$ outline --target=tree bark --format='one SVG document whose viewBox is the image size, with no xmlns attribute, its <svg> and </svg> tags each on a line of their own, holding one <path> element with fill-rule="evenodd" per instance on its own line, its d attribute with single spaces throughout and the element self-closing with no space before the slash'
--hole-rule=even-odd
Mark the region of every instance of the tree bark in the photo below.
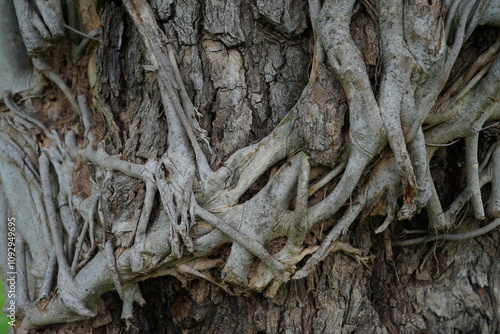
<svg viewBox="0 0 500 334">
<path fill-rule="evenodd" d="M 14 54 L 0 53 L 0 69 L 15 79 L 2 82 L 3 99 L 0 108 L 0 220 L 15 216 L 18 240 L 17 262 L 27 273 L 19 278 L 16 330 L 21 333 L 359 333 L 495 333 L 500 331 L 500 198 L 500 153 L 499 138 L 500 100 L 499 11 L 494 1 L 346 1 L 334 0 L 316 1 L 142 0 L 65 2 L 25 0 L 0 2 L 18 18 L 0 29 L 0 37 L 22 46 Z M 8 254 L 1 248 L 3 276 Z M 8 233 L 2 224 L 0 238 Z"/>
</svg>

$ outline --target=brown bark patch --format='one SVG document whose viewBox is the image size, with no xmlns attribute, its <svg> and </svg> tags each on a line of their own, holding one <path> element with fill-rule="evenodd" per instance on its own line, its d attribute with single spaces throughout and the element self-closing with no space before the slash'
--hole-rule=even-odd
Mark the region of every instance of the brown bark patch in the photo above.
<svg viewBox="0 0 500 334">
<path fill-rule="evenodd" d="M 91 193 L 90 180 L 90 170 L 88 166 L 83 162 L 82 158 L 79 154 L 75 160 L 74 168 L 72 174 L 72 193 L 77 196 L 83 199 L 90 197 Z"/>
<path fill-rule="evenodd" d="M 177 323 L 181 324 L 185 322 L 185 318 L 186 319 L 189 317 L 190 313 L 189 304 L 188 300 L 186 296 L 181 296 L 175 300 L 172 305 L 170 310 L 171 314 L 176 321 Z"/>
<path fill-rule="evenodd" d="M 83 32 L 87 33 L 95 29 L 99 28 L 100 22 L 100 18 L 97 12 L 97 9 L 95 5 L 95 1 L 89 0 L 80 0 L 75 3 L 77 7 L 77 12 L 79 19 L 80 28 Z"/>
<path fill-rule="evenodd" d="M 52 128 L 60 131 L 66 131 L 77 126 L 82 130 L 83 126 L 80 121 L 80 117 L 74 109 L 69 101 L 58 87 L 47 80 L 48 83 L 43 95 L 38 97 L 32 98 L 26 102 L 28 109 L 36 110 L 37 116 L 49 129 Z M 44 58 L 49 62 L 53 72 L 61 78 L 71 90 L 74 100 L 80 94 L 86 95 L 87 101 L 91 100 L 89 79 L 87 73 L 90 56 L 85 54 L 74 64 L 71 58 L 71 41 L 67 38 L 66 40 L 47 52 Z M 88 48 L 93 48 L 93 44 Z"/>
<path fill-rule="evenodd" d="M 265 247 L 267 251 L 271 254 L 274 254 L 279 252 L 286 244 L 287 237 L 282 237 L 273 240 L 266 245 Z"/>
<path fill-rule="evenodd" d="M 64 43 L 59 44 L 57 48 L 54 48 L 46 58 L 50 60 L 50 64 L 54 72 L 62 78 L 69 87 L 72 87 L 77 94 L 83 94 L 87 95 L 87 100 L 90 100 L 89 89 L 90 85 L 87 77 L 88 64 L 90 60 L 90 52 L 84 55 L 74 63 L 71 58 L 71 42 L 69 39 Z M 91 42 L 88 50 L 92 49 L 95 42 Z"/>
<path fill-rule="evenodd" d="M 61 130 L 70 128 L 78 122 L 78 117 L 72 109 L 70 102 L 65 97 L 63 93 L 56 88 L 51 87 L 46 90 L 44 95 L 40 98 L 33 98 L 31 101 L 32 106 L 37 112 L 38 117 L 46 127 Z"/>
</svg>

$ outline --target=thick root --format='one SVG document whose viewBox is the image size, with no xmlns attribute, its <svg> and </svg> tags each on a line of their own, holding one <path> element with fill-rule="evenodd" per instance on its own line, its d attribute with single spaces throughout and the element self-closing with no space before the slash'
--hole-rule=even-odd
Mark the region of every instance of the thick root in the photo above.
<svg viewBox="0 0 500 334">
<path fill-rule="evenodd" d="M 475 215 L 477 219 L 485 219 L 484 205 L 481 196 L 481 192 L 479 184 L 479 172 L 478 151 L 478 147 L 479 135 L 480 134 L 476 133 L 472 135 L 465 138 L 466 167 L 467 183 L 467 188 L 471 196 L 472 205 L 474 209 Z"/>
<path fill-rule="evenodd" d="M 491 187 L 492 187 L 489 201 L 487 210 L 489 215 L 496 218 L 500 218 L 500 145 L 496 145 L 496 147 L 492 155 L 491 168 L 493 174 Z"/>
</svg>

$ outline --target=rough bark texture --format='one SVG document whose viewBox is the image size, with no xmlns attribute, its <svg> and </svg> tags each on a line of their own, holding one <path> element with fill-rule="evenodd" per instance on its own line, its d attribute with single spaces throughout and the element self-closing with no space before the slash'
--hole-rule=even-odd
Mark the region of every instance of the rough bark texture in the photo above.
<svg viewBox="0 0 500 334">
<path fill-rule="evenodd" d="M 34 333 L 463 333 L 496 333 L 500 331 L 500 188 L 500 64 L 499 9 L 495 1 L 312 0 L 308 1 L 176 0 L 70 1 L 22 1 L 1 3 L 17 14 L 19 30 L 0 26 L 0 38 L 12 34 L 14 43 L 24 46 L 17 62 L 0 52 L 0 65 L 10 76 L 21 71 L 27 80 L 6 87 L 0 111 L 0 219 L 16 216 L 18 238 L 25 243 L 26 253 L 17 250 L 18 264 L 26 262 L 26 278 L 18 302 L 18 331 Z M 86 37 L 71 30 L 61 32 L 68 25 L 83 31 Z M 29 79 L 44 76 L 48 80 L 34 85 Z M 0 268 L 7 261 L 2 247 Z M 12 96 L 30 86 L 32 90 Z"/>
</svg>

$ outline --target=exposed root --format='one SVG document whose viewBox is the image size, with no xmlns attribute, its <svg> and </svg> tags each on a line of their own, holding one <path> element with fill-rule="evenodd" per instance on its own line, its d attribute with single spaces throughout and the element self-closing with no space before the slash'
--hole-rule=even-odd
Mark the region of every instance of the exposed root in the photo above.
<svg viewBox="0 0 500 334">
<path fill-rule="evenodd" d="M 38 191 L 42 191 L 39 184 L 40 178 L 38 171 L 33 164 L 26 154 L 16 143 L 11 140 L 6 136 L 0 133 L 0 141 L 3 143 L 0 146 L 0 151 L 15 162 L 18 166 L 22 167 L 22 170 L 26 176 L 28 180 L 33 180 L 32 184 Z"/>
<path fill-rule="evenodd" d="M 304 146 L 295 124 L 302 105 L 297 104 L 270 135 L 259 142 L 236 151 L 217 172 L 212 171 L 200 146 L 210 147 L 206 134 L 197 121 L 198 113 L 189 97 L 176 61 L 172 44 L 165 38 L 146 0 L 123 0 L 144 44 L 146 56 L 151 64 L 144 66 L 156 74 L 168 125 L 168 148 L 158 161 L 151 159 L 145 164 L 133 163 L 107 153 L 102 141 L 95 151 L 91 145 L 78 150 L 74 132 L 68 131 L 63 142 L 34 117 L 21 110 L 7 92 L 3 98 L 16 117 L 6 114 L 5 119 L 25 137 L 48 137 L 39 159 L 40 174 L 21 142 L 0 134 L 2 157 L 20 167 L 32 193 L 33 202 L 50 246 L 45 252 L 46 275 L 36 302 L 28 305 L 25 327 L 48 323 L 57 311 L 63 321 L 87 318 L 95 314 L 87 306 L 105 290 L 116 289 L 123 301 L 122 317 L 130 324 L 134 302 L 145 304 L 136 282 L 157 275 L 193 276 L 204 279 L 231 293 L 226 283 L 263 292 L 268 299 L 274 297 L 282 284 L 290 280 L 297 264 L 307 256 L 306 264 L 293 275 L 293 279 L 305 278 L 330 252 L 342 250 L 367 267 L 373 258 L 338 240 L 362 214 L 383 214 L 387 217 L 374 233 L 384 232 L 395 219 L 410 219 L 422 206 L 427 208 L 431 230 L 452 229 L 465 203 L 471 198 L 478 217 L 484 218 L 480 189 L 487 182 L 493 183 L 487 213 L 498 218 L 480 229 L 465 233 L 428 236 L 393 243 L 402 246 L 437 240 L 460 240 L 484 234 L 500 225 L 500 182 L 495 177 L 500 169 L 500 149 L 495 145 L 479 167 L 477 159 L 478 133 L 486 122 L 500 117 L 498 110 L 500 62 L 494 55 L 500 48 L 499 40 L 450 88 L 438 110 L 442 115 L 429 115 L 428 120 L 444 120 L 423 131 L 422 124 L 446 82 L 460 50 L 479 20 L 488 1 L 453 1 L 444 29 L 453 45 L 434 43 L 436 55 L 426 56 L 414 50 L 429 47 L 427 42 L 412 48 L 405 30 L 413 28 L 403 21 L 405 6 L 402 1 L 378 1 L 378 15 L 371 2 L 363 1 L 373 19 L 378 16 L 382 40 L 383 78 L 376 98 L 363 57 L 350 34 L 351 17 L 356 0 L 309 0 L 315 39 L 313 69 L 309 84 L 316 82 L 316 67 L 328 60 L 340 80 L 349 104 L 349 149 L 344 152 L 345 161 L 331 161 L 337 167 L 312 186 L 308 183 L 311 170 L 306 153 L 297 153 Z M 133 248 L 126 245 L 116 259 L 110 208 L 105 190 L 114 170 L 144 182 L 146 190 L 144 202 L 136 228 Z M 440 145 L 466 136 L 468 189 L 444 212 L 430 175 L 428 162 L 437 148 L 428 143 Z M 16 7 L 27 9 L 20 17 L 35 14 L 33 23 L 21 28 L 31 54 L 44 46 L 45 40 L 58 34 L 59 9 L 47 7 L 50 2 L 36 0 L 39 11 L 34 11 L 33 2 L 20 0 Z M 70 181 L 76 154 L 97 167 L 91 198 L 72 199 Z M 34 65 L 60 88 L 82 118 L 85 138 L 92 144 L 91 111 L 83 95 L 75 102 L 71 89 L 39 58 Z M 303 248 L 306 235 L 316 223 L 337 213 L 349 198 L 353 199 L 321 244 Z M 95 95 L 94 106 L 105 116 L 116 155 L 122 150 L 122 139 L 112 111 Z M 272 166 L 285 158 L 289 159 L 257 194 L 243 203 L 238 203 L 242 196 Z M 340 181 L 323 201 L 309 208 L 309 197 L 344 171 Z M 233 243 L 227 262 L 205 258 L 225 243 Z M 375 163 L 365 184 L 359 182 L 368 165 L 384 148 L 388 142 L 394 154 L 386 153 Z M 96 214 L 106 231 L 103 250 L 97 252 L 100 239 L 96 234 Z M 280 237 L 288 240 L 276 254 L 264 246 Z M 160 221 L 151 220 L 157 190 L 161 196 Z M 203 271 L 221 266 L 223 282 L 219 282 Z M 85 220 L 77 241 L 78 212 Z M 56 269 L 58 294 L 50 298 Z M 31 139 L 31 156 L 38 155 L 36 141 Z M 52 192 L 56 189 L 59 207 L 56 211 Z M 398 211 L 398 199 L 404 198 L 404 205 Z M 60 187 L 51 187 L 56 175 Z M 19 264 L 23 267 L 24 254 L 20 254 Z M 28 294 L 20 296 L 29 304 Z M 295 211 L 289 210 L 295 198 Z M 50 167 L 55 171 L 51 180 Z M 302 98 L 310 92 L 305 89 Z M 178 261 L 188 255 L 190 259 Z"/>
<path fill-rule="evenodd" d="M 240 244 L 238 243 L 232 243 L 231 251 L 221 274 L 224 281 L 232 284 L 238 286 L 247 286 L 248 284 L 249 269 L 254 260 L 255 256 Z"/>
<path fill-rule="evenodd" d="M 300 279 L 305 277 L 309 275 L 319 262 L 325 259 L 327 255 L 331 252 L 332 248 L 329 246 L 339 238 L 341 234 L 346 232 L 346 231 L 353 222 L 362 211 L 365 203 L 358 202 L 353 206 L 349 209 L 328 234 L 326 238 L 323 241 L 320 248 L 310 257 L 304 266 L 293 275 L 292 279 Z"/>
<path fill-rule="evenodd" d="M 350 157 L 343 175 L 341 179 L 333 191 L 321 202 L 311 207 L 307 211 L 306 219 L 309 229 L 316 223 L 324 219 L 338 211 L 349 197 L 350 197 L 369 161 L 368 157 L 358 150 L 353 150 Z"/>
<path fill-rule="evenodd" d="M 457 234 L 447 234 L 435 235 L 423 237 L 401 241 L 398 241 L 391 243 L 395 246 L 410 246 L 433 241 L 441 240 L 445 240 L 458 241 L 465 240 L 477 237 L 485 234 L 490 232 L 500 226 L 500 218 L 497 218 L 485 226 L 468 232 Z"/>
<path fill-rule="evenodd" d="M 146 53 L 153 66 L 156 70 L 157 77 L 163 103 L 166 110 L 167 121 L 169 124 L 169 137 L 171 136 L 170 132 L 174 128 L 174 132 L 182 133 L 181 137 L 176 139 L 188 140 L 189 144 L 194 152 L 195 160 L 197 167 L 198 177 L 203 181 L 210 177 L 212 172 L 210 168 L 207 160 L 200 148 L 196 137 L 195 130 L 197 130 L 200 140 L 204 142 L 204 132 L 197 123 L 196 118 L 188 116 L 194 116 L 195 110 L 185 90 L 171 47 L 169 47 L 165 37 L 162 33 L 155 20 L 151 9 L 146 1 L 142 0 L 126 0 L 124 4 L 128 12 L 134 21 L 146 48 Z M 161 53 L 169 55 L 167 57 L 159 57 Z"/>
<path fill-rule="evenodd" d="M 327 174 L 320 180 L 315 183 L 309 188 L 308 195 L 310 197 L 320 189 L 331 181 L 342 172 L 345 168 L 346 164 L 342 163 L 334 168 L 334 169 Z"/>
<path fill-rule="evenodd" d="M 113 280 L 114 286 L 121 299 L 124 300 L 125 294 L 121 282 L 116 266 L 116 260 L 114 254 L 114 239 L 109 238 L 105 244 L 105 249 L 107 264 L 111 274 Z"/>
<path fill-rule="evenodd" d="M 93 150 L 91 147 L 87 146 L 86 148 L 79 151 L 85 161 L 89 161 L 107 170 L 115 171 L 119 171 L 126 175 L 139 179 L 142 179 L 142 174 L 144 169 L 143 165 L 132 163 L 107 154 L 102 146 L 103 145 L 99 145 L 97 150 Z"/>
<path fill-rule="evenodd" d="M 61 191 L 58 196 L 58 205 L 60 212 L 61 220 L 65 230 L 68 237 L 66 243 L 66 252 L 68 259 L 72 258 L 74 253 L 74 249 L 76 241 L 77 235 L 77 223 L 74 216 L 74 212 L 70 206 L 69 201 L 71 200 L 65 196 Z"/>
<path fill-rule="evenodd" d="M 62 237 L 59 230 L 57 215 L 53 200 L 49 172 L 49 161 L 45 154 L 46 153 L 41 153 L 39 160 L 40 168 L 40 172 L 43 192 L 45 205 L 47 212 L 52 238 L 54 245 L 59 270 L 58 273 L 58 282 L 59 294 L 66 305 L 71 309 L 78 314 L 88 316 L 94 316 L 95 314 L 87 308 L 83 302 L 74 293 L 74 287 L 75 283 L 72 278 L 71 271 L 66 258 L 64 250 Z"/>
<path fill-rule="evenodd" d="M 396 210 L 398 194 L 396 192 L 396 185 L 389 185 L 387 188 L 386 194 L 387 202 L 387 214 L 386 218 L 382 224 L 374 231 L 377 234 L 384 232 L 394 220 L 396 215 Z"/>
<path fill-rule="evenodd" d="M 41 0 L 35 0 L 38 10 L 41 16 L 53 39 L 61 38 L 64 34 L 63 13 L 60 1 L 54 0 L 45 1 Z"/>
<path fill-rule="evenodd" d="M 446 110 L 450 110 L 454 103 L 465 95 L 488 71 L 500 48 L 500 35 L 492 46 L 490 46 L 484 53 L 479 56 L 463 75 L 458 78 L 438 100 L 436 104 L 439 108 L 439 112 L 436 112 L 436 117 L 441 117 L 432 122 L 442 122 L 451 116 L 444 112 Z"/>
<path fill-rule="evenodd" d="M 431 195 L 431 188 L 430 181 L 431 177 L 428 173 L 427 164 L 427 156 L 426 145 L 423 131 L 421 127 L 420 127 L 414 139 L 408 145 L 408 150 L 412 158 L 413 168 L 415 173 L 417 188 L 418 192 L 415 201 L 418 210 L 419 209 L 425 207 Z"/>
<path fill-rule="evenodd" d="M 230 295 L 234 295 L 234 293 L 224 284 L 222 284 L 218 282 L 207 274 L 205 274 L 196 269 L 196 266 L 192 267 L 186 264 L 180 264 L 177 268 L 178 272 L 181 274 L 185 274 L 193 276 L 207 281 L 219 287 L 223 290 Z M 211 266 L 211 264 L 208 265 Z"/>
<path fill-rule="evenodd" d="M 487 209 L 489 215 L 496 218 L 500 218 L 500 145 L 496 145 L 496 147 L 492 155 L 491 168 L 493 174 L 491 185 L 491 192 Z"/>
<path fill-rule="evenodd" d="M 48 263 L 47 268 L 43 282 L 40 289 L 39 296 L 39 300 L 43 299 L 48 297 L 50 293 L 53 288 L 54 280 L 56 276 L 57 264 L 57 259 L 56 255 L 55 248 L 53 248 L 50 255 L 50 259 Z"/>
<path fill-rule="evenodd" d="M 30 302 L 28 280 L 27 272 L 26 249 L 27 245 L 21 235 L 17 235 L 15 240 L 16 258 L 17 284 L 18 292 L 16 296 L 17 302 L 19 306 L 23 306 Z"/>
<path fill-rule="evenodd" d="M 48 129 L 39 121 L 33 117 L 22 111 L 15 103 L 12 99 L 12 94 L 8 91 L 4 91 L 3 94 L 3 99 L 8 108 L 15 114 L 21 118 L 22 119 L 28 122 L 28 128 L 32 128 L 29 125 L 33 124 L 34 125 L 40 129 L 45 133 L 49 133 Z"/>
<path fill-rule="evenodd" d="M 388 160 L 378 165 L 371 179 L 367 183 L 361 193 L 355 197 L 352 204 L 346 211 L 342 217 L 332 229 L 322 243 L 318 251 L 310 257 L 304 266 L 300 270 L 296 272 L 293 278 L 297 279 L 305 277 L 315 268 L 317 264 L 325 258 L 331 250 L 331 245 L 339 238 L 341 234 L 345 234 L 349 227 L 366 207 L 372 207 L 377 204 L 384 194 L 388 194 L 389 202 L 394 201 L 394 188 L 399 184 L 399 180 L 395 175 L 395 160 Z M 379 229 L 380 233 L 386 227 L 382 225 Z M 386 226 L 392 219 L 385 223 Z"/>
<path fill-rule="evenodd" d="M 123 302 L 121 318 L 125 320 L 128 328 L 131 325 L 130 320 L 134 318 L 133 305 L 135 301 L 141 306 L 145 306 L 146 302 L 142 295 L 138 285 L 136 284 L 131 286 L 124 289 L 122 294 L 123 298 Z"/>
<path fill-rule="evenodd" d="M 187 118 L 186 120 L 192 128 L 194 132 L 193 134 L 197 137 L 200 142 L 203 142 L 212 154 L 212 150 L 207 135 L 208 135 L 207 131 L 202 128 L 197 121 L 196 117 L 202 116 L 197 111 L 189 97 L 177 64 L 172 46 L 169 42 L 167 46 L 169 58 L 175 77 L 176 82 L 179 86 L 179 93 L 183 108 Z M 195 142 L 191 141 L 191 144 L 194 148 L 197 160 L 204 165 L 199 169 L 209 171 L 210 169 L 206 158 Z"/>
<path fill-rule="evenodd" d="M 72 273 L 76 273 L 78 269 L 82 264 L 80 262 L 80 255 L 82 251 L 86 236 L 88 232 L 91 225 L 94 226 L 94 215 L 96 214 L 100 197 L 100 193 L 91 200 L 91 204 L 88 213 L 88 218 L 85 222 L 80 233 L 80 235 L 77 239 L 77 243 L 76 245 L 72 263 L 71 268 Z M 89 237 L 91 244 L 91 248 L 89 253 L 92 253 L 94 248 L 93 245 L 95 245 L 95 238 L 92 230 Z M 89 258 L 89 256 L 86 257 Z"/>
<path fill-rule="evenodd" d="M 91 132 L 90 134 L 91 124 L 91 119 L 92 113 L 88 105 L 85 95 L 79 95 L 77 99 L 79 107 L 81 111 L 82 115 L 82 119 L 84 126 L 85 130 L 84 132 L 84 136 L 88 139 L 89 143 L 93 143 L 93 138 Z"/>
<path fill-rule="evenodd" d="M 153 208 L 153 204 L 157 189 L 153 176 L 155 165 L 154 161 L 149 161 L 146 164 L 146 170 L 144 175 L 144 179 L 146 187 L 146 193 L 144 203 L 139 221 L 137 225 L 134 244 L 135 256 L 133 257 L 131 265 L 132 271 L 137 272 L 144 270 L 141 254 L 145 246 L 146 238 L 146 232 L 150 218 L 151 212 Z"/>
<path fill-rule="evenodd" d="M 163 206 L 164 209 L 170 221 L 169 228 L 170 226 L 169 240 L 171 247 L 172 255 L 179 259 L 182 255 L 182 248 L 181 239 L 186 245 L 192 244 L 187 228 L 187 226 L 178 226 L 178 217 L 173 195 L 169 185 L 165 177 L 165 173 L 161 170 L 162 164 L 158 164 L 156 175 L 156 180 L 158 189 Z"/>
<path fill-rule="evenodd" d="M 445 217 L 446 221 L 451 222 L 454 226 L 454 222 L 458 220 L 457 219 L 461 210 L 469 203 L 470 195 L 469 191 L 466 188 L 460 195 L 456 197 L 452 204 L 449 206 L 445 213 Z M 482 187 L 487 183 L 492 182 L 492 187 L 494 186 L 493 183 L 496 182 L 491 175 L 494 173 L 492 167 L 494 163 L 493 163 L 488 167 L 482 169 L 479 175 L 479 186 Z M 493 195 L 490 195 L 490 204 L 493 197 Z"/>
<path fill-rule="evenodd" d="M 426 209 L 429 219 L 429 228 L 432 230 L 442 231 L 451 229 L 453 227 L 451 222 L 447 220 L 438 195 L 433 181 L 431 181 L 431 196 L 427 203 Z"/>
<path fill-rule="evenodd" d="M 18 20 L 19 28 L 29 55 L 37 55 L 41 50 L 45 48 L 45 42 L 39 31 L 32 23 L 37 21 L 35 20 L 41 21 L 38 15 L 35 11 L 32 5 L 29 0 L 20 0 L 13 2 L 15 7 L 16 15 Z"/>
<path fill-rule="evenodd" d="M 471 197 L 472 206 L 473 206 L 476 218 L 479 219 L 485 219 L 485 215 L 483 202 L 481 196 L 481 192 L 479 184 L 479 176 L 478 147 L 479 135 L 480 134 L 476 133 L 472 135 L 465 138 L 466 167 L 467 183 L 467 187 Z"/>
<path fill-rule="evenodd" d="M 72 93 L 70 88 L 67 85 L 62 79 L 62 78 L 53 71 L 49 64 L 48 64 L 41 58 L 34 58 L 33 61 L 34 67 L 39 71 L 57 86 L 61 90 L 72 106 L 74 110 L 78 113 L 78 115 L 82 116 L 82 112 L 78 104 L 75 100 Z"/>
<path fill-rule="evenodd" d="M 320 37 L 327 52 L 329 62 L 334 68 L 342 84 L 349 102 L 351 151 L 344 175 L 334 191 L 322 202 L 311 209 L 315 213 L 308 214 L 308 221 L 316 222 L 337 211 L 353 190 L 367 164 L 385 145 L 388 138 L 397 160 L 405 191 L 405 204 L 398 215 L 400 219 L 406 219 L 412 216 L 417 208 L 414 201 L 417 184 L 410 158 L 407 151 L 402 129 L 400 114 L 403 101 L 396 98 L 405 99 L 407 107 L 415 104 L 407 103 L 412 99 L 411 82 L 411 74 L 413 67 L 408 65 L 402 66 L 411 57 L 408 52 L 406 58 L 401 56 L 402 39 L 398 48 L 392 52 L 389 36 L 392 42 L 395 28 L 396 36 L 402 37 L 402 22 L 398 21 L 399 25 L 393 22 L 383 31 L 388 33 L 386 46 L 388 54 L 385 76 L 382 82 L 379 105 L 375 99 L 360 52 L 354 44 L 349 32 L 350 16 L 354 2 L 326 1 L 321 11 Z M 383 15 L 401 17 L 401 7 L 391 6 L 391 11 L 383 10 Z M 426 164 L 422 154 L 417 154 L 415 164 Z M 425 184 L 425 178 L 419 170 L 420 184 Z M 391 54 L 398 54 L 399 58 L 390 57 Z M 401 69 L 406 73 L 401 79 Z M 423 194 L 421 200 L 428 196 Z"/>
<path fill-rule="evenodd" d="M 488 6 L 491 2 L 491 0 L 477 0 L 467 21 L 467 26 L 466 28 L 464 40 L 468 40 L 479 23 L 485 12 Z"/>
<path fill-rule="evenodd" d="M 296 153 L 300 148 L 303 143 L 298 134 L 298 130 L 296 125 L 297 111 L 295 106 L 283 119 L 273 132 L 256 144 L 251 145 L 241 149 L 232 154 L 228 159 L 212 176 L 206 183 L 205 189 L 205 193 L 196 196 L 200 197 L 199 202 L 204 204 L 207 208 L 214 209 L 227 206 L 235 205 L 240 198 L 263 173 L 275 164 L 281 160 Z"/>
<path fill-rule="evenodd" d="M 406 145 L 406 141 L 403 133 L 401 115 L 405 106 L 404 112 L 412 114 L 416 113 L 415 103 L 413 98 L 415 87 L 411 80 L 412 73 L 416 67 L 416 61 L 406 47 L 403 34 L 403 3 L 399 1 L 378 1 L 378 7 L 379 21 L 381 33 L 381 41 L 384 60 L 384 69 L 378 101 L 382 118 L 386 132 L 387 139 L 397 161 L 398 169 L 403 181 L 404 197 L 405 202 L 397 217 L 401 220 L 412 218 L 416 208 L 414 201 L 417 189 L 417 181 Z M 425 159 L 416 163 L 425 163 Z M 405 98 L 407 103 L 404 103 Z"/>
<path fill-rule="evenodd" d="M 182 252 L 179 240 L 182 240 L 189 252 L 193 252 L 193 242 L 189 231 L 194 222 L 195 216 L 193 212 L 193 207 L 195 200 L 192 192 L 195 170 L 192 168 L 181 169 L 177 167 L 181 165 L 172 163 L 168 157 L 168 151 L 161 159 L 156 169 L 156 180 L 164 208 L 171 221 L 170 226 L 171 232 L 170 236 L 171 242 L 174 248 L 174 252 L 180 256 Z M 165 171 L 160 168 L 164 167 Z"/>
<path fill-rule="evenodd" d="M 288 253 L 296 255 L 300 251 L 302 244 L 308 232 L 306 217 L 308 198 L 308 191 L 310 166 L 307 157 L 304 153 L 300 153 L 301 159 L 300 164 L 300 171 L 297 183 L 297 193 L 295 207 L 296 217 L 296 221 L 292 226 L 290 230 L 286 246 L 288 249 Z"/>
<path fill-rule="evenodd" d="M 259 292 L 264 291 L 267 298 L 273 298 L 275 295 L 279 287 L 286 282 L 278 280 L 274 280 L 275 277 L 266 265 L 260 262 L 255 272 L 251 277 L 248 284 L 248 287 L 255 291 Z M 288 248 L 286 247 L 276 254 L 275 257 L 281 262 L 285 263 L 290 266 L 295 266 L 307 256 L 315 253 L 319 248 L 319 246 L 312 246 L 307 248 L 302 249 L 298 252 L 293 254 L 290 253 Z"/>
<path fill-rule="evenodd" d="M 466 32 L 469 16 L 474 6 L 476 1 L 467 1 L 460 7 L 458 15 L 458 22 L 452 46 L 449 48 L 447 58 L 443 69 L 441 73 L 441 77 L 439 81 L 444 85 L 451 71 L 452 67 L 456 60 L 464 42 L 465 42 L 466 38 Z M 448 17 L 447 20 L 453 20 L 455 17 Z M 451 22 L 447 22 L 447 26 L 452 23 Z"/>
<path fill-rule="evenodd" d="M 45 153 L 41 153 L 39 160 L 41 180 L 43 192 L 44 200 L 47 212 L 52 239 L 54 243 L 54 247 L 56 252 L 56 255 L 60 269 L 64 271 L 68 271 L 69 267 L 67 263 L 61 234 L 60 233 L 58 223 L 57 213 L 54 205 L 52 191 L 49 173 L 49 161 Z"/>
<path fill-rule="evenodd" d="M 262 244 L 248 236 L 241 233 L 214 215 L 204 209 L 200 205 L 195 205 L 195 214 L 223 232 L 240 244 L 264 262 L 272 270 L 276 277 L 290 276 L 290 268 L 282 264 L 266 251 Z"/>
<path fill-rule="evenodd" d="M 92 31 L 90 34 L 87 34 L 72 27 L 66 24 L 64 24 L 64 27 L 69 30 L 89 40 L 93 40 L 99 42 L 101 42 L 102 41 L 94 36 L 97 34 L 97 30 Z"/>
</svg>

